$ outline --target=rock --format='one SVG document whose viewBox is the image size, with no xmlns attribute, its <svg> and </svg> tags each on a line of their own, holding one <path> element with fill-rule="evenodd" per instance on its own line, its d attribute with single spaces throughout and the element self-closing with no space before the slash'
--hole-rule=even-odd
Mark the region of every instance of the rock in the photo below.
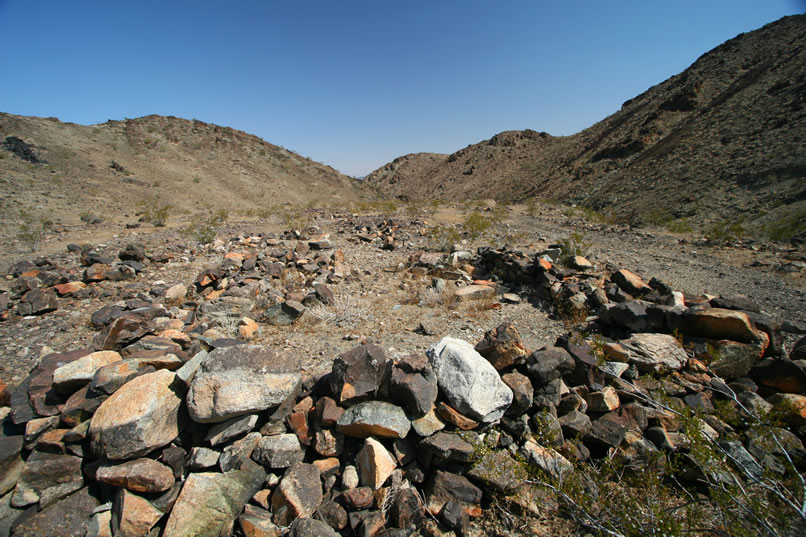
<svg viewBox="0 0 806 537">
<path fill-rule="evenodd" d="M 143 262 L 148 258 L 144 247 L 142 244 L 132 243 L 125 246 L 118 254 L 119 259 L 123 261 L 134 261 Z"/>
<path fill-rule="evenodd" d="M 40 508 L 44 508 L 77 491 L 84 486 L 81 470 L 82 459 L 70 455 L 54 454 L 34 451 L 27 460 L 13 494 L 11 504 L 15 507 L 23 507 L 38 503 Z"/>
<path fill-rule="evenodd" d="M 514 370 L 513 372 L 502 375 L 501 380 L 513 391 L 513 402 L 507 410 L 505 414 L 517 416 L 524 413 L 531 407 L 534 394 L 533 386 L 528 377 Z"/>
<path fill-rule="evenodd" d="M 115 350 L 119 351 L 125 347 L 133 343 L 144 336 L 151 333 L 153 329 L 152 324 L 146 319 L 138 315 L 126 313 L 115 319 L 96 336 L 93 341 L 93 345 L 96 350 Z"/>
<path fill-rule="evenodd" d="M 511 390 L 503 383 L 494 367 L 485 359 L 468 343 L 462 340 L 446 337 L 428 349 L 427 356 L 437 376 L 439 387 L 452 407 L 471 418 L 490 423 L 500 418 L 512 402 L 513 395 Z"/>
<path fill-rule="evenodd" d="M 625 269 L 621 269 L 611 275 L 611 280 L 615 283 L 625 292 L 634 296 L 641 296 L 652 291 L 651 287 L 644 282 L 637 274 Z"/>
<path fill-rule="evenodd" d="M 279 537 L 282 533 L 282 529 L 271 522 L 270 518 L 266 518 L 251 514 L 243 513 L 238 518 L 238 523 L 243 533 L 247 537 Z M 270 513 L 266 514 L 270 517 Z"/>
<path fill-rule="evenodd" d="M 267 347 L 247 345 L 214 349 L 201 364 L 192 381 L 187 396 L 187 406 L 192 420 L 201 423 L 218 423 L 237 416 L 259 412 L 277 406 L 298 389 L 301 381 L 299 360 L 285 355 L 279 355 Z"/>
<path fill-rule="evenodd" d="M 782 418 L 786 423 L 795 426 L 799 426 L 806 425 L 806 396 L 790 393 L 779 393 L 772 396 L 767 400 L 781 410 Z"/>
<path fill-rule="evenodd" d="M 210 427 L 204 441 L 209 442 L 211 446 L 222 444 L 247 432 L 251 431 L 257 423 L 258 417 L 256 414 L 251 414 L 234 418 L 228 421 L 216 424 Z"/>
<path fill-rule="evenodd" d="M 425 488 L 426 507 L 432 515 L 437 516 L 448 501 L 454 501 L 464 509 L 473 511 L 477 510 L 482 497 L 482 491 L 463 476 L 443 471 L 437 470 L 431 476 Z"/>
<path fill-rule="evenodd" d="M 296 518 L 310 517 L 323 501 L 323 494 L 319 471 L 314 465 L 297 462 L 288 469 L 272 495 L 271 503 L 275 518 L 275 523 L 281 525 L 287 525 Z"/>
<path fill-rule="evenodd" d="M 74 295 L 83 289 L 86 288 L 86 284 L 80 281 L 73 281 L 65 283 L 54 285 L 53 288 L 55 290 L 59 297 L 68 297 Z"/>
<path fill-rule="evenodd" d="M 750 376 L 760 385 L 769 387 L 785 393 L 802 393 L 806 392 L 806 371 L 794 362 L 783 359 L 764 359 L 753 366 L 750 372 Z"/>
<path fill-rule="evenodd" d="M 638 300 L 630 300 L 613 306 L 606 309 L 607 314 L 603 317 L 611 324 L 623 327 L 635 332 L 650 332 L 652 329 L 648 312 L 648 308 L 652 304 Z"/>
<path fill-rule="evenodd" d="M 316 432 L 313 439 L 313 447 L 317 454 L 326 457 L 337 457 L 341 455 L 343 449 L 344 439 L 343 435 L 339 434 L 334 434 L 330 429 L 324 429 Z"/>
<path fill-rule="evenodd" d="M 585 414 L 577 410 L 572 411 L 567 413 L 558 418 L 559 423 L 562 429 L 563 435 L 567 438 L 585 437 L 591 429 L 592 426 L 590 418 Z"/>
<path fill-rule="evenodd" d="M 186 286 L 180 283 L 178 283 L 171 286 L 166 289 L 164 297 L 166 301 L 173 302 L 180 302 L 184 300 L 187 295 L 187 290 Z"/>
<path fill-rule="evenodd" d="M 689 310 L 685 312 L 681 321 L 681 332 L 688 335 L 704 337 L 719 340 L 726 339 L 746 343 L 751 343 L 759 340 L 760 336 L 747 314 L 739 311 L 714 308 L 703 310 Z"/>
<path fill-rule="evenodd" d="M 554 479 L 562 479 L 571 472 L 573 471 L 573 465 L 564 457 L 553 449 L 544 447 L 540 445 L 532 439 L 528 439 L 521 448 L 521 452 L 527 461 L 543 471 Z"/>
<path fill-rule="evenodd" d="M 243 468 L 222 474 L 213 472 L 203 473 L 191 473 L 185 482 L 171 512 L 162 535 L 164 537 L 217 537 L 230 534 L 235 519 L 243 509 L 245 504 L 262 486 L 266 478 L 265 472 L 257 464 L 247 462 Z"/>
<path fill-rule="evenodd" d="M 387 374 L 387 359 L 381 348 L 370 344 L 357 347 L 340 355 L 334 360 L 330 381 L 331 392 L 339 403 L 349 405 L 376 397 Z"/>
<path fill-rule="evenodd" d="M 585 397 L 585 399 L 588 405 L 588 410 L 592 412 L 608 412 L 617 409 L 620 405 L 620 401 L 615 389 L 610 386 L 606 386 L 600 391 L 588 393 Z"/>
<path fill-rule="evenodd" d="M 116 536 L 125 537 L 141 537 L 148 534 L 152 527 L 161 519 L 164 514 L 145 499 L 122 488 L 116 495 L 112 515 L 112 527 Z"/>
<path fill-rule="evenodd" d="M 338 534 L 324 522 L 311 518 L 297 518 L 291 525 L 291 531 L 288 537 L 338 537 Z"/>
<path fill-rule="evenodd" d="M 495 296 L 495 288 L 485 285 L 469 285 L 456 291 L 454 295 L 457 300 L 461 302 L 484 300 L 485 299 L 493 299 Z"/>
<path fill-rule="evenodd" d="M 104 511 L 96 512 L 92 515 L 86 535 L 86 537 L 113 537 L 111 523 L 112 523 L 111 519 L 112 515 L 111 510 L 106 510 Z"/>
<path fill-rule="evenodd" d="M 8 435 L 0 432 L 0 496 L 4 495 L 9 491 L 14 488 L 22 472 L 25 465 L 21 456 L 24 439 L 23 435 Z"/>
<path fill-rule="evenodd" d="M 494 329 L 487 332 L 482 340 L 475 346 L 475 350 L 490 362 L 496 370 L 500 371 L 517 364 L 523 363 L 528 353 L 522 342 L 520 335 L 512 322 L 506 321 Z"/>
<path fill-rule="evenodd" d="M 352 465 L 347 465 L 344 469 L 342 476 L 342 486 L 346 489 L 352 489 L 357 487 L 359 483 L 359 477 L 358 472 L 356 467 Z"/>
<path fill-rule="evenodd" d="M 513 494 L 523 483 L 527 475 L 522 466 L 512 458 L 508 451 L 502 450 L 496 450 L 485 454 L 476 462 L 466 475 L 470 479 L 481 483 L 489 489 L 508 495 Z"/>
<path fill-rule="evenodd" d="M 308 415 L 307 411 L 294 411 L 285 418 L 287 427 L 298 437 L 300 443 L 305 446 L 309 446 L 312 440 L 312 432 L 309 426 L 308 419 Z"/>
<path fill-rule="evenodd" d="M 36 288 L 27 292 L 21 299 L 17 306 L 18 312 L 20 316 L 35 315 L 40 315 L 58 309 L 58 299 L 56 295 L 53 291 L 46 289 Z"/>
<path fill-rule="evenodd" d="M 90 495 L 87 488 L 84 488 L 40 511 L 33 514 L 29 517 L 22 517 L 13 529 L 13 537 L 70 537 L 83 536 L 87 534 L 92 513 L 98 504 L 97 500 Z"/>
<path fill-rule="evenodd" d="M 89 354 L 56 369 L 53 373 L 53 384 L 56 389 L 63 393 L 71 393 L 90 382 L 99 368 L 121 360 L 120 354 L 114 351 L 100 351 Z"/>
<path fill-rule="evenodd" d="M 219 459 L 219 464 L 222 472 L 226 472 L 240 468 L 244 460 L 249 459 L 257 446 L 262 436 L 259 432 L 253 432 L 225 447 Z"/>
<path fill-rule="evenodd" d="M 252 454 L 252 458 L 259 463 L 270 468 L 286 468 L 304 459 L 304 452 L 295 434 L 281 434 L 279 435 L 262 437 L 254 450 Z"/>
<path fill-rule="evenodd" d="M 426 415 L 411 422 L 411 425 L 417 435 L 421 437 L 427 437 L 445 428 L 445 424 L 436 415 L 433 407 Z"/>
<path fill-rule="evenodd" d="M 681 369 L 686 364 L 688 357 L 675 338 L 665 334 L 641 333 L 632 335 L 629 339 L 619 342 L 629 355 L 629 362 L 637 367 L 639 371 L 657 373 Z"/>
<path fill-rule="evenodd" d="M 465 537 L 469 535 L 469 529 L 470 525 L 469 516 L 465 509 L 458 503 L 450 499 L 444 506 L 440 515 L 442 522 L 449 528 L 453 529 L 455 533 L 458 537 Z"/>
<path fill-rule="evenodd" d="M 408 434 L 411 424 L 402 408 L 392 404 L 380 401 L 370 401 L 361 403 L 347 409 L 337 423 L 336 430 L 341 433 L 350 436 L 363 438 L 371 436 L 377 436 L 391 438 L 403 438 Z"/>
<path fill-rule="evenodd" d="M 327 427 L 331 427 L 335 425 L 344 413 L 344 409 L 338 406 L 334 400 L 329 397 L 325 396 L 318 399 L 312 410 L 311 420 L 317 426 L 322 428 Z"/>
<path fill-rule="evenodd" d="M 260 319 L 267 323 L 276 326 L 286 326 L 294 323 L 301 317 L 305 310 L 305 306 L 299 302 L 291 300 L 271 306 L 264 311 Z"/>
<path fill-rule="evenodd" d="M 473 420 L 462 414 L 443 402 L 439 402 L 436 408 L 436 412 L 440 419 L 444 420 L 447 423 L 449 423 L 462 430 L 471 430 L 476 428 L 481 424 L 477 421 Z"/>
<path fill-rule="evenodd" d="M 473 456 L 476 450 L 474 446 L 469 442 L 465 440 L 456 433 L 438 432 L 433 435 L 421 441 L 417 447 L 442 459 L 463 462 L 468 462 Z"/>
<path fill-rule="evenodd" d="M 147 365 L 143 362 L 137 359 L 127 359 L 117 361 L 101 367 L 96 371 L 89 385 L 89 389 L 94 392 L 110 395 L 130 380 L 139 375 L 154 372 L 155 368 Z M 103 352 L 115 352 L 113 351 L 100 351 Z"/>
<path fill-rule="evenodd" d="M 259 329 L 258 324 L 252 319 L 248 317 L 242 317 L 238 329 L 240 336 L 246 339 L 250 339 L 254 337 L 257 333 Z"/>
<path fill-rule="evenodd" d="M 424 507 L 417 492 L 411 487 L 400 489 L 393 499 L 389 513 L 389 520 L 394 527 L 405 529 L 414 529 L 421 528 L 425 519 Z"/>
<path fill-rule="evenodd" d="M 174 483 L 174 477 L 172 469 L 152 459 L 144 458 L 134 460 L 121 463 L 103 463 L 94 471 L 94 479 L 100 482 L 124 488 L 132 492 L 147 493 L 162 492 L 169 489 Z"/>
<path fill-rule="evenodd" d="M 192 447 L 188 463 L 188 468 L 192 471 L 207 470 L 218 467 L 221 453 L 218 451 L 203 447 Z"/>
<path fill-rule="evenodd" d="M 92 449 L 97 456 L 113 460 L 128 459 L 144 455 L 154 449 L 166 445 L 179 435 L 184 425 L 184 412 L 181 406 L 184 394 L 184 386 L 170 371 L 161 370 L 135 378 L 127 383 L 102 403 L 92 418 L 89 431 Z"/>
<path fill-rule="evenodd" d="M 413 354 L 400 359 L 392 370 L 390 381 L 390 393 L 395 401 L 401 402 L 412 418 L 420 418 L 429 412 L 437 398 L 438 390 L 436 377 L 425 355 L 421 354 Z"/>
<path fill-rule="evenodd" d="M 379 489 L 397 467 L 396 461 L 381 443 L 373 438 L 367 438 L 362 449 L 361 449 L 356 457 L 356 462 L 362 484 L 375 490 Z"/>
<path fill-rule="evenodd" d="M 566 350 L 560 347 L 549 347 L 535 351 L 528 356 L 527 361 L 527 370 L 530 377 L 534 381 L 535 385 L 539 387 L 573 372 L 575 368 L 575 364 L 574 360 Z"/>
</svg>

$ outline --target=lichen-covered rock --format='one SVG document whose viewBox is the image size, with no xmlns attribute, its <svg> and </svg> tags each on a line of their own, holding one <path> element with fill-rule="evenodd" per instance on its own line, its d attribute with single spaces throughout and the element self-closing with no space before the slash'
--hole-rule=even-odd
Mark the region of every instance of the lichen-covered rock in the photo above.
<svg viewBox="0 0 806 537">
<path fill-rule="evenodd" d="M 622 346 L 629 354 L 629 362 L 643 372 L 661 373 L 681 369 L 687 362 L 688 356 L 674 337 L 666 334 L 641 333 L 632 335 L 629 339 L 620 342 Z"/>
</svg>

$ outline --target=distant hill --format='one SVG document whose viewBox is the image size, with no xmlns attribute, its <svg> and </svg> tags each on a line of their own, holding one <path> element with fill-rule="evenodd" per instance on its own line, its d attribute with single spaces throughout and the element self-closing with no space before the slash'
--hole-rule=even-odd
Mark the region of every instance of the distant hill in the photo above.
<svg viewBox="0 0 806 537">
<path fill-rule="evenodd" d="M 270 208 L 279 204 L 332 203 L 348 205 L 366 191 L 360 183 L 328 167 L 244 132 L 199 121 L 154 115 L 88 126 L 62 122 L 55 118 L 29 117 L 0 113 L 0 207 L 6 220 L 23 210 L 46 216 L 52 221 L 67 224 L 78 223 L 81 213 L 89 211 L 106 219 L 133 213 L 144 204 L 173 204 L 172 214 L 193 214 L 226 208 L 233 215 Z M 45 162 L 35 163 L 25 159 L 26 149 L 37 159 Z"/>
<path fill-rule="evenodd" d="M 401 157 L 368 175 L 366 182 L 385 195 L 421 199 L 492 198 L 512 201 L 534 197 L 579 204 L 614 213 L 635 222 L 662 221 L 687 217 L 693 224 L 714 221 L 756 220 L 758 225 L 806 216 L 806 14 L 785 18 L 730 40 L 705 54 L 683 72 L 625 102 L 619 111 L 576 135 L 560 137 L 530 130 L 504 132 L 449 155 L 418 154 Z"/>
</svg>

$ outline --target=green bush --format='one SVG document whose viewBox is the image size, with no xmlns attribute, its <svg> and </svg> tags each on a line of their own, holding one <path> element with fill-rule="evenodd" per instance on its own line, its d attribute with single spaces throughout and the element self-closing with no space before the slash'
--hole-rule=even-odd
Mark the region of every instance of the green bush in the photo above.
<svg viewBox="0 0 806 537">
<path fill-rule="evenodd" d="M 146 222 L 150 223 L 156 227 L 164 227 L 166 224 L 171 211 L 174 207 L 170 204 L 161 204 L 155 201 L 149 204 L 147 202 L 144 206 L 142 219 Z"/>
<path fill-rule="evenodd" d="M 586 241 L 583 233 L 579 232 L 574 232 L 569 236 L 558 241 L 558 245 L 562 251 L 564 256 L 586 256 L 589 249 L 592 245 L 592 243 Z"/>
</svg>

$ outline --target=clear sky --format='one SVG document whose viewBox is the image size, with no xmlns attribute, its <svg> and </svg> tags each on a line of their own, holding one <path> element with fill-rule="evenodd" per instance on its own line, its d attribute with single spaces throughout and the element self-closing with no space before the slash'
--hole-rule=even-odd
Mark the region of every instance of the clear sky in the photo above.
<svg viewBox="0 0 806 537">
<path fill-rule="evenodd" d="M 732 37 L 806 8 L 804 0 L 474 1 L 424 0 L 230 1 L 0 0 L 0 112 L 49 117 L 82 124 L 157 114 L 196 119 L 243 130 L 358 177 L 403 154 L 422 151 L 449 153 L 505 130 L 529 128 L 557 135 L 573 134 L 617 111 L 623 102 L 684 69 L 705 52 Z"/>
</svg>

